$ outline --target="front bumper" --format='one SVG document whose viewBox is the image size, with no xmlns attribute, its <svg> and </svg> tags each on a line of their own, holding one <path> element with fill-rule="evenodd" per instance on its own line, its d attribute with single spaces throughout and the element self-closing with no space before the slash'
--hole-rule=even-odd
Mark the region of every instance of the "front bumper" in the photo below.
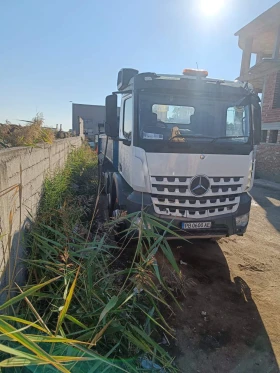
<svg viewBox="0 0 280 373">
<path fill-rule="evenodd" d="M 249 214 L 251 205 L 251 196 L 247 193 L 242 193 L 240 196 L 240 202 L 236 212 L 213 217 L 199 219 L 183 218 L 178 218 L 163 216 L 155 213 L 152 203 L 150 194 L 136 192 L 132 192 L 128 197 L 126 206 L 128 214 L 135 212 L 140 211 L 144 208 L 145 212 L 158 218 L 159 218 L 168 223 L 172 222 L 172 226 L 175 227 L 173 231 L 181 236 L 191 238 L 207 238 L 229 236 L 236 234 L 239 235 L 243 235 L 246 231 L 248 224 L 244 226 L 236 226 L 236 217 L 247 214 Z M 211 222 L 211 228 L 207 229 L 193 230 L 182 230 L 182 222 Z"/>
</svg>

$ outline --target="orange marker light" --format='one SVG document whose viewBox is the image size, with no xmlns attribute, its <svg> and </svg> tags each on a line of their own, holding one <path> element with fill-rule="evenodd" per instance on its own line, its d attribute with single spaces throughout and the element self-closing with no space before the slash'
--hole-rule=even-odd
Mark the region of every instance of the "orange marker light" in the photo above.
<svg viewBox="0 0 280 373">
<path fill-rule="evenodd" d="M 197 76 L 206 77 L 208 76 L 208 71 L 199 69 L 184 69 L 183 71 L 183 75 Z"/>
</svg>

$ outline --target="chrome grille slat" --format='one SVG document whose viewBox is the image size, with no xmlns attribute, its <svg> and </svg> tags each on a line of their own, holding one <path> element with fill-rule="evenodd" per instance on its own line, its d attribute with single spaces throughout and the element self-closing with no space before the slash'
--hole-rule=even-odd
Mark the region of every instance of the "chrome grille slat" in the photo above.
<svg viewBox="0 0 280 373">
<path fill-rule="evenodd" d="M 228 178 L 224 177 L 224 178 L 221 177 L 219 181 L 216 181 L 214 180 L 219 178 L 209 178 L 212 186 L 219 185 L 238 185 L 242 184 L 242 178 L 240 177 L 234 178 Z M 227 180 L 229 179 L 229 181 Z"/>
<path fill-rule="evenodd" d="M 193 177 L 182 177 L 178 176 L 166 177 L 152 176 L 151 179 L 151 184 L 162 185 L 162 184 L 177 185 L 184 185 L 189 186 L 190 183 Z M 242 184 L 243 178 L 241 177 L 209 177 L 209 178 L 211 185 L 238 185 Z"/>
<path fill-rule="evenodd" d="M 160 201 L 157 197 L 152 197 L 152 200 L 153 204 L 165 206 L 175 206 L 179 208 L 188 207 L 206 208 L 207 207 L 215 208 L 215 207 L 223 205 L 230 205 L 239 204 L 240 200 L 240 196 L 236 197 L 232 201 L 228 198 L 226 198 L 224 202 L 214 203 L 212 203 L 210 199 L 205 202 L 207 203 L 201 203 L 200 199 L 196 199 L 195 203 L 190 203 L 187 199 L 185 203 L 179 202 L 178 198 L 177 200 L 176 198 L 174 203 L 167 200 L 169 199 L 167 198 L 166 197 L 164 201 Z"/>
<path fill-rule="evenodd" d="M 180 212 L 181 209 L 174 209 L 176 210 L 171 212 L 170 207 L 166 207 L 165 211 L 160 210 L 159 206 L 154 206 L 156 214 L 163 215 L 178 217 L 193 218 L 202 218 L 206 217 L 219 215 L 223 213 L 223 214 L 236 211 L 238 207 L 237 203 L 236 205 L 232 205 L 232 209 L 230 210 L 227 209 L 228 206 L 218 207 L 211 209 L 207 209 L 199 211 L 191 211 L 185 210 L 184 212 Z M 220 209 L 221 211 L 218 210 Z"/>
<path fill-rule="evenodd" d="M 152 194 L 155 194 L 169 196 L 183 195 L 188 196 L 193 196 L 193 194 L 187 189 L 185 193 L 181 193 L 179 190 L 179 188 L 175 188 L 175 190 L 174 191 L 170 191 L 166 188 L 163 188 L 163 190 L 159 190 L 155 187 L 152 186 Z M 207 192 L 207 196 L 217 196 L 222 195 L 237 194 L 242 192 L 241 187 L 237 187 L 237 189 L 231 190 L 230 187 L 228 191 L 222 191 L 221 187 L 220 189 L 219 187 L 217 191 L 212 191 Z"/>
<path fill-rule="evenodd" d="M 240 202 L 240 195 L 242 192 L 243 177 L 207 177 L 210 181 L 210 188 L 205 195 L 199 197 L 192 194 L 189 188 L 193 177 L 169 176 L 153 176 L 150 178 L 152 187 L 152 200 L 155 211 L 157 214 L 166 216 L 192 218 L 196 219 L 222 215 L 227 213 L 236 211 Z"/>
<path fill-rule="evenodd" d="M 163 177 L 157 180 L 157 177 L 151 177 L 151 183 L 157 185 L 166 185 L 164 184 L 174 185 L 187 186 L 190 184 L 191 178 L 189 177 Z M 171 180 L 173 181 L 170 181 Z"/>
</svg>

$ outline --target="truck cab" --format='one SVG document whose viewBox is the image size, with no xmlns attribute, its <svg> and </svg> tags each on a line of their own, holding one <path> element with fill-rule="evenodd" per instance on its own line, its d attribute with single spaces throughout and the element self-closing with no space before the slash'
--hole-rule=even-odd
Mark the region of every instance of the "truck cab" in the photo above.
<svg viewBox="0 0 280 373">
<path fill-rule="evenodd" d="M 99 161 L 102 166 L 102 175 L 104 190 L 108 197 L 108 206 L 110 215 L 115 216 L 121 211 L 127 214 L 145 209 L 149 213 L 166 221 L 172 221 L 172 225 L 188 238 L 217 238 L 234 234 L 243 235 L 248 225 L 251 202 L 250 190 L 253 184 L 255 164 L 255 147 L 261 140 L 261 111 L 258 97 L 248 83 L 207 78 L 207 71 L 185 69 L 182 75 L 147 73 L 141 73 L 133 69 L 123 69 L 119 72 L 117 81 L 118 91 L 106 97 L 106 110 L 105 133 L 100 141 Z M 117 115 L 117 95 L 121 95 L 121 107 L 119 119 Z"/>
</svg>

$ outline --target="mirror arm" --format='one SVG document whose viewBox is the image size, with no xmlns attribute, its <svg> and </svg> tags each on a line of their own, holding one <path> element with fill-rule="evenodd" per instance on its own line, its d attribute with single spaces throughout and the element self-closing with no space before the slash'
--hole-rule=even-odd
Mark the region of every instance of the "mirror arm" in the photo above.
<svg viewBox="0 0 280 373">
<path fill-rule="evenodd" d="M 115 91 L 111 93 L 113 94 L 132 94 L 133 91 L 131 90 L 126 90 L 124 91 Z"/>
<path fill-rule="evenodd" d="M 128 146 L 131 145 L 131 140 L 130 140 L 126 138 L 114 137 L 109 137 L 114 141 L 118 141 L 123 143 L 123 144 Z"/>
<path fill-rule="evenodd" d="M 127 139 L 121 139 L 121 138 L 117 140 L 121 141 L 124 145 L 129 146 L 131 145 L 131 140 Z"/>
</svg>

